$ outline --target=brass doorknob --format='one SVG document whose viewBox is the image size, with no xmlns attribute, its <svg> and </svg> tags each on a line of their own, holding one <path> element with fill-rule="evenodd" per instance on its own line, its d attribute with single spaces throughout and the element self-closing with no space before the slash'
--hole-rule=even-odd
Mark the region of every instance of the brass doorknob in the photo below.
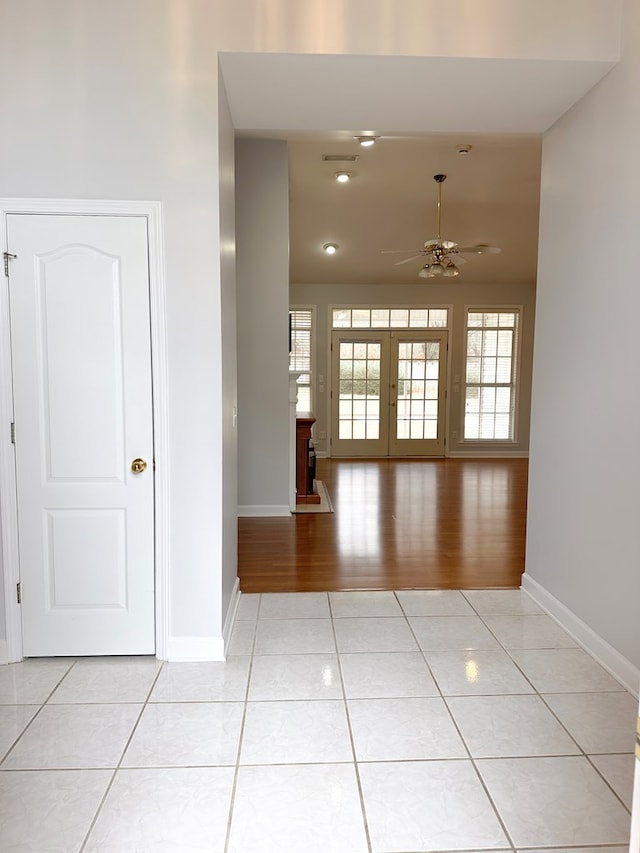
<svg viewBox="0 0 640 853">
<path fill-rule="evenodd" d="M 147 465 L 146 461 L 140 458 L 135 458 L 131 463 L 131 468 L 132 472 L 137 474 L 142 473 L 146 469 Z"/>
</svg>

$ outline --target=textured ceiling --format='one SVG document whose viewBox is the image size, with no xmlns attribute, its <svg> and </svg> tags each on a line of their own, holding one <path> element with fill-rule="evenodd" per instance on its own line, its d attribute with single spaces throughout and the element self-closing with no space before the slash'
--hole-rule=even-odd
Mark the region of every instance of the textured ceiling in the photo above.
<svg viewBox="0 0 640 853">
<path fill-rule="evenodd" d="M 394 262 L 403 257 L 380 254 L 387 249 L 419 250 L 425 241 L 436 236 L 436 173 L 444 173 L 441 237 L 463 244 L 488 243 L 502 248 L 500 255 L 471 256 L 455 282 L 535 282 L 542 133 L 612 68 L 613 61 L 499 60 L 440 57 L 392 57 L 267 54 L 221 54 L 220 61 L 234 126 L 240 136 L 287 140 L 290 157 L 290 280 L 295 283 L 403 283 L 419 281 L 420 260 L 395 267 Z M 343 164 L 322 162 L 322 154 L 359 154 L 358 162 L 347 167 L 355 176 L 346 186 L 335 183 L 334 174 Z M 366 130 L 382 135 L 372 149 L 361 149 L 352 137 Z M 339 243 L 339 252 L 330 258 L 321 249 L 325 242 Z M 455 151 L 460 142 L 473 145 L 470 154 L 461 156 Z"/>
<path fill-rule="evenodd" d="M 437 235 L 437 188 L 432 175 L 444 172 L 447 176 L 442 193 L 441 236 L 464 246 L 484 242 L 502 248 L 501 255 L 466 256 L 468 263 L 463 266 L 458 281 L 535 282 L 536 272 L 541 143 L 540 136 L 487 136 L 439 134 L 407 138 L 381 138 L 373 148 L 363 149 L 351 138 L 344 142 L 289 140 L 290 172 L 290 280 L 297 283 L 407 283 L 417 281 L 420 259 L 399 266 L 394 263 L 406 256 L 382 254 L 382 250 L 407 249 L 407 256 L 420 249 L 425 241 Z M 359 154 L 357 163 L 323 162 L 322 154 Z M 338 184 L 334 173 L 342 168 L 354 174 L 348 184 Z M 321 248 L 326 241 L 340 244 L 335 256 L 327 256 Z M 467 155 L 458 154 L 455 147 L 462 142 L 473 146 Z"/>
</svg>

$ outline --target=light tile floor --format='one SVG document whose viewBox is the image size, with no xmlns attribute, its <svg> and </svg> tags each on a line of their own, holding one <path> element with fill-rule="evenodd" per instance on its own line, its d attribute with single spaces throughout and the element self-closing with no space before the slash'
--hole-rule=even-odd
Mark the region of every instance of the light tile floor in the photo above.
<svg viewBox="0 0 640 853">
<path fill-rule="evenodd" d="M 403 591 L 243 595 L 226 663 L 160 663 L 152 659 L 33 660 L 0 669 L 0 850 L 45 853 L 197 853 L 380 853 L 426 851 L 530 850 L 622 853 L 628 845 L 636 701 L 521 591 Z"/>
</svg>

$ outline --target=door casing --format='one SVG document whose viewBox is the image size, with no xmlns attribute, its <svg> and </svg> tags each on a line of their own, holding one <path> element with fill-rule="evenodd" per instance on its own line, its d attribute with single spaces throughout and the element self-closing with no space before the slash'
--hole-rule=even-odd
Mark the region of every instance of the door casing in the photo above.
<svg viewBox="0 0 640 853">
<path fill-rule="evenodd" d="M 155 477 L 155 584 L 156 656 L 164 660 L 167 655 L 169 624 L 169 505 L 167 344 L 166 335 L 166 295 L 163 258 L 162 205 L 157 202 L 34 199 L 0 199 L 0 244 L 2 252 L 11 252 L 11 247 L 7 245 L 7 214 L 35 214 L 141 216 L 146 217 L 149 254 L 150 323 L 151 331 L 154 447 L 156 464 Z M 13 418 L 13 402 L 8 289 L 8 279 L 2 274 L 4 284 L 0 293 L 0 486 L 3 496 L 0 512 L 7 640 L 7 662 L 22 660 L 22 630 L 20 606 L 17 601 L 17 585 L 20 581 L 17 519 L 17 499 L 14 454 L 10 431 Z"/>
</svg>

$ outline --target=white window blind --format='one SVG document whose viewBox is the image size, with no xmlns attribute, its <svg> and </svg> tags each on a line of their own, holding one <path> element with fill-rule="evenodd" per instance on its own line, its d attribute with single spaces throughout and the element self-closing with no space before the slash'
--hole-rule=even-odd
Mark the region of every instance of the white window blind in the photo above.
<svg viewBox="0 0 640 853">
<path fill-rule="evenodd" d="M 514 420 L 517 372 L 517 354 L 519 309 L 499 311 L 487 311 L 472 309 L 467 314 L 464 440 L 510 441 L 514 439 Z"/>
<path fill-rule="evenodd" d="M 291 333 L 289 370 L 301 371 L 301 374 L 297 382 L 298 388 L 298 394 L 296 410 L 299 413 L 308 413 L 312 411 L 312 396 L 311 392 L 313 364 L 312 352 L 313 334 L 313 310 L 309 308 L 291 308 L 290 313 L 290 327 Z"/>
</svg>

